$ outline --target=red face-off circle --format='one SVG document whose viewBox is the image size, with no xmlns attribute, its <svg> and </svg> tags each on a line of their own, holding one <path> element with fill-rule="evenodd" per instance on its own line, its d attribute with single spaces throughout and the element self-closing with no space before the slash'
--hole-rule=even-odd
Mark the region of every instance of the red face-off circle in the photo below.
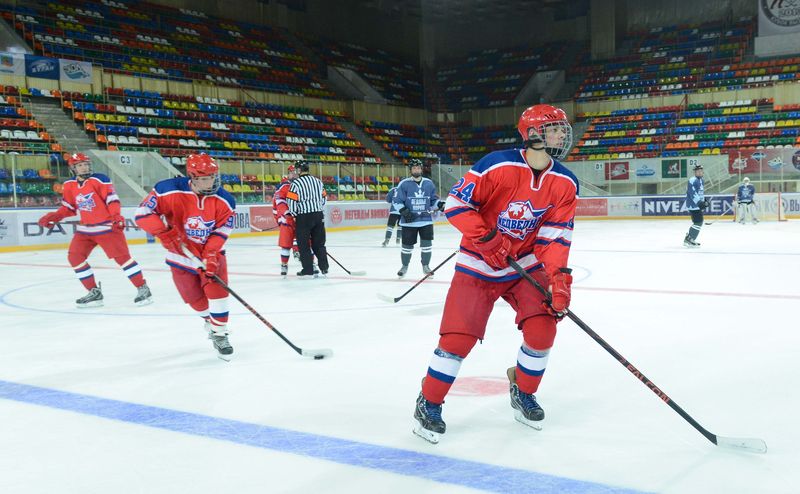
<svg viewBox="0 0 800 494">
<path fill-rule="evenodd" d="M 484 376 L 478 376 L 476 377 L 461 377 L 456 380 L 449 394 L 457 396 L 493 396 L 509 393 L 509 382 L 507 378 Z"/>
</svg>

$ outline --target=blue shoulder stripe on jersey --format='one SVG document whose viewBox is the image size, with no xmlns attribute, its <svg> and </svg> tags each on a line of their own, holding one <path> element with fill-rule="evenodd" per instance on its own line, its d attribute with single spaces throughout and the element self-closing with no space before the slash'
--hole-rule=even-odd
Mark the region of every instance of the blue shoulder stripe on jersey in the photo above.
<svg viewBox="0 0 800 494">
<path fill-rule="evenodd" d="M 177 177 L 169 179 L 162 180 L 153 187 L 157 194 L 162 195 L 167 193 L 176 191 L 185 192 L 194 192 L 191 190 L 190 179 L 187 177 Z M 236 202 L 232 195 L 227 191 L 221 187 L 220 187 L 214 195 L 226 202 L 232 210 L 235 210 Z"/>
<path fill-rule="evenodd" d="M 160 195 L 170 192 L 177 191 L 191 192 L 190 181 L 188 177 L 176 177 L 174 178 L 166 179 L 159 182 L 153 187 L 156 193 Z"/>
<path fill-rule="evenodd" d="M 224 200 L 230 207 L 232 211 L 236 209 L 236 203 L 234 197 L 226 190 L 220 187 L 215 194 L 217 196 Z"/>
<path fill-rule="evenodd" d="M 521 155 L 520 149 L 513 149 L 502 150 L 491 152 L 486 155 L 473 165 L 471 169 L 473 171 L 481 174 L 491 167 L 502 162 L 512 162 L 525 163 Z"/>
<path fill-rule="evenodd" d="M 109 184 L 111 183 L 111 179 L 107 176 L 103 174 L 98 173 L 94 173 L 89 177 L 92 178 L 96 178 L 100 180 L 101 182 Z"/>
<path fill-rule="evenodd" d="M 449 211 L 444 213 L 447 219 L 451 218 L 459 214 L 470 211 L 474 211 L 474 209 L 467 207 L 461 207 Z"/>
<path fill-rule="evenodd" d="M 574 183 L 576 188 L 576 195 L 579 195 L 579 182 L 575 174 L 565 166 L 558 161 L 553 160 L 553 171 L 557 172 L 557 173 L 568 176 Z"/>
</svg>

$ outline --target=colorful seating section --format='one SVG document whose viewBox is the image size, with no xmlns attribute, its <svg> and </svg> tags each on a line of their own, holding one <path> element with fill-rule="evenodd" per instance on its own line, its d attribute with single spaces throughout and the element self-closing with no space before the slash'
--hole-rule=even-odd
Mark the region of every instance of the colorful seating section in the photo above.
<svg viewBox="0 0 800 494">
<path fill-rule="evenodd" d="M 684 107 L 669 107 L 626 110 L 578 115 L 591 119 L 586 131 L 570 154 L 570 160 L 599 160 L 625 158 L 664 157 L 722 154 L 741 149 L 788 147 L 800 147 L 800 105 L 771 106 L 771 100 L 741 100 L 719 103 L 693 104 Z"/>
<path fill-rule="evenodd" d="M 362 200 L 384 200 L 390 188 L 399 182 L 406 175 L 393 177 L 387 176 L 339 176 L 326 174 L 335 170 L 323 170 L 322 180 L 329 200 L 333 201 Z M 222 174 L 223 187 L 234 195 L 241 202 L 245 203 L 268 202 L 272 201 L 276 186 L 283 179 L 277 174 Z"/>
<path fill-rule="evenodd" d="M 355 44 L 346 44 L 326 39 L 317 39 L 302 37 L 303 42 L 309 46 L 329 65 L 347 68 L 358 74 L 386 99 L 389 104 L 393 104 L 418 108 L 423 108 L 423 90 L 421 74 L 419 68 L 404 61 L 400 56 L 391 54 L 380 49 L 374 50 Z"/>
<path fill-rule="evenodd" d="M 743 56 L 753 37 L 755 21 L 749 17 L 728 26 L 718 23 L 712 23 L 654 28 L 649 31 L 629 33 L 621 45 L 629 44 L 633 47 L 628 54 L 602 63 L 585 67 L 586 78 L 575 94 L 576 101 L 602 100 L 641 98 L 656 95 L 732 90 L 769 85 L 783 81 L 800 80 L 800 58 L 784 58 L 754 62 L 743 62 Z"/>
<path fill-rule="evenodd" d="M 76 93 L 64 94 L 63 107 L 101 146 L 111 150 L 132 151 L 155 150 L 180 167 L 185 156 L 192 152 L 205 152 L 217 158 L 262 161 L 283 161 L 292 162 L 302 159 L 324 163 L 376 163 L 380 160 L 342 128 L 335 118 L 342 115 L 331 111 L 299 109 L 270 105 L 128 90 L 110 89 L 104 97 Z"/>
<path fill-rule="evenodd" d="M 435 127 L 439 134 L 443 136 L 448 144 L 447 155 L 447 162 L 471 165 L 486 154 L 492 151 L 517 147 L 521 145 L 519 135 L 515 127 L 509 126 L 485 126 L 473 127 L 461 125 Z"/>
<path fill-rule="evenodd" d="M 15 192 L 17 197 L 17 204 L 23 207 L 46 207 L 57 206 L 60 202 L 60 195 L 63 189 L 62 184 L 56 181 L 56 177 L 49 168 L 38 169 L 28 168 L 17 168 L 16 176 L 12 177 L 12 169 L 0 167 L 0 207 L 13 207 Z"/>
<path fill-rule="evenodd" d="M 20 91 L 14 86 L 0 87 L 0 155 L 48 155 L 52 152 L 61 152 L 61 147 L 30 114 L 22 104 L 21 99 L 28 91 Z M 18 203 L 27 207 L 56 205 L 59 200 L 54 188 L 60 187 L 55 176 L 49 168 L 40 169 L 28 168 L 23 165 L 17 164 L 15 176 L 12 176 L 11 160 L 3 158 L 0 162 L 0 207 L 12 207 L 14 203 L 14 195 L 16 191 Z"/>
<path fill-rule="evenodd" d="M 46 154 L 52 151 L 60 151 L 60 146 L 55 141 L 45 130 L 43 126 L 32 117 L 22 104 L 19 91 L 13 86 L 0 87 L 0 139 L 0 153 L 19 154 Z"/>
<path fill-rule="evenodd" d="M 410 159 L 414 158 L 432 162 L 446 161 L 447 151 L 447 143 L 439 132 L 422 126 L 405 125 L 382 122 L 367 121 L 356 122 L 372 139 L 378 142 L 399 161 L 406 162 Z"/>
<path fill-rule="evenodd" d="M 535 72 L 557 67 L 560 58 L 565 52 L 569 45 L 563 41 L 533 48 L 526 46 L 505 50 L 495 49 L 485 50 L 471 55 L 465 60 L 457 60 L 443 65 L 437 69 L 436 76 L 427 89 L 428 98 L 427 107 L 432 110 L 441 111 L 458 111 L 467 109 L 512 106 L 515 98 L 524 85 Z"/>
<path fill-rule="evenodd" d="M 186 9 L 177 9 L 134 0 L 121 2 L 110 0 L 95 1 L 67 0 L 58 2 L 31 1 L 13 7 L 0 5 L 0 13 L 34 48 L 37 53 L 55 57 L 85 60 L 100 64 L 107 70 L 161 78 L 204 80 L 217 85 L 242 86 L 295 95 L 331 98 L 334 94 L 320 82 L 321 68 L 303 56 L 284 33 L 277 29 L 212 18 L 202 13 Z"/>
<path fill-rule="evenodd" d="M 520 141 L 515 128 L 503 126 L 471 127 L 459 124 L 447 125 L 436 125 L 432 124 L 427 127 L 395 124 L 382 122 L 366 121 L 358 123 L 371 138 L 379 142 L 400 161 L 406 163 L 413 157 L 431 163 L 451 163 L 472 164 L 490 151 L 512 148 L 519 145 Z"/>
</svg>

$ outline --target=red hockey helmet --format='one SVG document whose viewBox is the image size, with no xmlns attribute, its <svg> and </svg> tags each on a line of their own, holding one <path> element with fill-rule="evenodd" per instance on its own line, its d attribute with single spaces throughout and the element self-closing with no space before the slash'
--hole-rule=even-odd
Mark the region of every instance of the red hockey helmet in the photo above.
<svg viewBox="0 0 800 494">
<path fill-rule="evenodd" d="M 287 175 L 283 179 L 296 178 L 299 173 L 299 172 L 295 166 L 296 165 L 289 165 L 287 168 Z"/>
<path fill-rule="evenodd" d="M 538 144 L 544 144 L 544 150 L 550 155 L 557 159 L 562 159 L 566 157 L 572 144 L 572 130 L 566 114 L 562 109 L 546 104 L 540 104 L 529 107 L 521 114 L 517 127 L 526 148 Z M 547 143 L 546 129 L 555 129 L 563 133 L 563 137 L 557 132 Z"/>
<path fill-rule="evenodd" d="M 203 153 L 199 154 L 192 154 L 187 157 L 186 162 L 186 173 L 193 182 L 193 188 L 199 193 L 205 195 L 212 195 L 216 193 L 221 184 L 221 179 L 218 166 L 213 157 Z M 201 177 L 213 177 L 213 181 L 209 186 L 200 188 L 194 180 Z"/>
<path fill-rule="evenodd" d="M 79 178 L 85 179 L 91 176 L 92 172 L 91 163 L 91 159 L 86 154 L 77 152 L 72 154 L 68 155 L 66 160 L 69 168 L 71 172 Z M 78 174 L 75 169 L 75 165 L 79 164 L 81 163 L 86 163 L 90 164 L 86 172 Z"/>
</svg>

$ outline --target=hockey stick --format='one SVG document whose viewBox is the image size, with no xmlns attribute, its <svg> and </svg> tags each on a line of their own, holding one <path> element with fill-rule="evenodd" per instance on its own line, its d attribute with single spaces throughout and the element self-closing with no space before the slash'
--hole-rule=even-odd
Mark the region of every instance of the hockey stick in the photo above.
<svg viewBox="0 0 800 494">
<path fill-rule="evenodd" d="M 733 206 L 732 202 L 722 213 L 716 216 L 713 220 L 705 222 L 705 225 L 710 225 L 714 223 L 727 213 L 732 210 Z"/>
<path fill-rule="evenodd" d="M 250 226 L 258 232 L 265 232 L 273 230 L 281 226 L 276 224 L 275 226 L 263 229 L 259 229 L 254 226 L 251 224 Z"/>
<path fill-rule="evenodd" d="M 353 276 L 362 276 L 366 275 L 366 271 L 351 271 L 346 268 L 327 251 L 327 248 L 326 250 L 327 256 L 332 260 L 341 268 L 350 275 Z"/>
<path fill-rule="evenodd" d="M 387 302 L 393 303 L 397 303 L 427 279 L 433 276 L 434 273 L 457 254 L 459 251 L 455 251 L 443 261 L 412 286 L 412 287 L 402 294 L 401 296 L 392 298 L 386 295 L 381 293 L 377 293 L 378 298 Z"/>
<path fill-rule="evenodd" d="M 301 356 L 307 357 L 311 357 L 318 360 L 333 356 L 332 350 L 328 349 L 317 349 L 311 350 L 303 349 L 295 345 L 288 339 L 276 328 L 243 299 L 222 280 L 219 276 L 215 274 L 211 278 L 221 286 L 255 316 Z M 203 262 L 199 259 L 184 245 L 182 247 L 185 255 L 194 261 L 198 269 L 205 271 Z"/>
<path fill-rule="evenodd" d="M 712 443 L 719 446 L 759 453 L 764 453 L 768 450 L 764 440 L 757 438 L 743 438 L 718 436 L 709 431 L 702 426 L 676 403 L 663 391 L 650 380 L 643 375 L 637 368 L 620 354 L 586 324 L 571 311 L 567 310 L 566 315 L 647 387 Z M 506 258 L 510 266 L 528 282 L 543 294 L 548 304 L 551 300 L 551 294 L 518 264 L 511 257 Z"/>
</svg>

